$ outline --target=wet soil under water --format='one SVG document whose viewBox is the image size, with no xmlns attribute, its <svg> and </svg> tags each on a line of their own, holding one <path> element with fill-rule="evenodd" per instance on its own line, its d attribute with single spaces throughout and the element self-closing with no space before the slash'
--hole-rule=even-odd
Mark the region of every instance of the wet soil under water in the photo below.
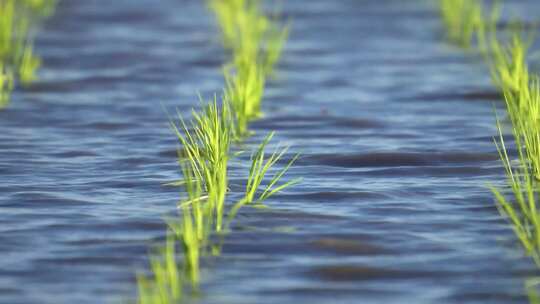
<svg viewBox="0 0 540 304">
<path fill-rule="evenodd" d="M 303 183 L 269 200 L 270 210 L 244 209 L 225 243 L 221 257 L 205 262 L 203 303 L 527 303 L 523 290 L 524 278 L 536 274 L 531 262 L 523 257 L 511 231 L 498 213 L 486 184 L 500 184 L 505 180 L 491 137 L 495 134 L 493 105 L 502 108 L 481 59 L 444 43 L 434 1 L 400 1 L 313 0 L 284 2 L 283 12 L 295 22 L 277 78 L 269 84 L 264 105 L 266 116 L 252 126 L 257 134 L 245 144 L 249 148 L 271 130 L 276 130 L 278 139 L 303 155 L 287 177 L 304 177 Z M 117 303 L 135 295 L 134 272 L 145 268 L 148 245 L 164 236 L 163 215 L 173 211 L 179 192 L 162 184 L 180 177 L 175 162 L 176 141 L 167 125 L 167 113 L 178 107 L 184 114 L 197 104 L 196 91 L 208 97 L 223 86 L 220 66 L 226 59 L 212 17 L 200 1 L 147 0 L 91 1 L 65 0 L 40 34 L 37 46 L 45 61 L 40 81 L 30 89 L 17 91 L 9 108 L 0 113 L 0 303 Z M 246 174 L 246 155 L 232 163 L 232 193 L 239 192 Z M 523 12 L 538 7 L 533 1 L 507 2 Z"/>
</svg>

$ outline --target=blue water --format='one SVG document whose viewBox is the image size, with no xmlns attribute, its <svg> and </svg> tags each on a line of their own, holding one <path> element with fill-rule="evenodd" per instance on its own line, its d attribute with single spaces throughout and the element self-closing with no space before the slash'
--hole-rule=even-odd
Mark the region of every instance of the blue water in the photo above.
<svg viewBox="0 0 540 304">
<path fill-rule="evenodd" d="M 528 303 L 523 288 L 525 278 L 538 274 L 496 209 L 487 184 L 501 185 L 505 178 L 491 138 L 496 134 L 493 107 L 503 110 L 480 57 L 445 44 L 435 3 L 431 1 L 316 0 L 283 2 L 283 13 L 293 20 L 291 36 L 276 78 L 269 83 L 264 103 L 265 117 L 252 125 L 257 134 L 245 145 L 250 149 L 270 131 L 277 130 L 277 140 L 292 146 L 290 154 L 303 154 L 287 178 L 303 177 L 303 182 L 268 201 L 269 210 L 243 209 L 225 243 L 222 257 L 205 261 L 202 296 L 197 303 L 382 303 Z M 173 213 L 180 192 L 163 184 L 180 178 L 175 159 L 177 143 L 169 128 L 167 115 L 177 108 L 186 115 L 197 104 L 197 91 L 208 98 L 223 88 L 221 65 L 228 57 L 220 44 L 218 30 L 201 0 L 149 0 L 65 0 L 39 33 L 36 48 L 45 60 L 38 83 L 28 89 L 15 91 L 11 106 L 0 113 L 0 303 L 118 303 L 135 297 L 134 272 L 147 269 L 147 250 L 164 236 L 163 216 Z M 240 190 L 245 173 L 246 155 L 232 162 L 232 194 Z M 530 16 L 539 5 L 532 1 L 508 1 L 508 7 Z"/>
</svg>

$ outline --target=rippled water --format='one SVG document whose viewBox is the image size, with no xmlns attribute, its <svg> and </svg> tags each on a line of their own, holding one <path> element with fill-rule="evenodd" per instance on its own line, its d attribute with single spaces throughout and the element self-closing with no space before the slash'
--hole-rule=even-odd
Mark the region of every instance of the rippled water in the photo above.
<svg viewBox="0 0 540 304">
<path fill-rule="evenodd" d="M 265 106 L 266 117 L 252 125 L 258 134 L 246 144 L 252 145 L 273 129 L 279 139 L 303 155 L 288 177 L 304 177 L 303 183 L 269 200 L 270 210 L 243 209 L 232 234 L 227 237 L 222 257 L 206 262 L 202 303 L 527 303 L 523 280 L 536 273 L 532 263 L 522 256 L 512 232 L 498 214 L 486 185 L 505 181 L 491 137 L 495 134 L 493 107 L 501 108 L 481 58 L 444 44 L 434 1 L 371 0 L 299 1 L 284 2 L 284 14 L 295 22 L 278 77 L 269 84 Z M 186 113 L 197 104 L 196 91 L 208 97 L 223 86 L 220 65 L 226 59 L 213 20 L 201 1 L 185 0 L 64 1 L 39 36 L 37 47 L 45 59 L 40 81 L 30 89 L 16 91 L 10 108 L 0 113 L 0 303 L 118 303 L 135 295 L 134 272 L 145 268 L 148 245 L 164 236 L 163 215 L 173 211 L 179 191 L 162 185 L 179 177 L 175 159 L 176 140 L 167 126 L 167 113 L 177 108 Z M 241 158 L 232 165 L 232 191 L 239 191 L 246 170 Z M 539 6 L 532 1 L 508 1 L 518 12 L 533 11 Z"/>
</svg>

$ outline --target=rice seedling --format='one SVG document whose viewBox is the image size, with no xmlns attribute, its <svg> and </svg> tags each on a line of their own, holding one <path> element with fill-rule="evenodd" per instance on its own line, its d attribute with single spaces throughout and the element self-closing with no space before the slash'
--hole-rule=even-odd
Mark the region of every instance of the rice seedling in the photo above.
<svg viewBox="0 0 540 304">
<path fill-rule="evenodd" d="M 297 160 L 298 155 L 294 156 L 283 169 L 277 172 L 266 186 L 262 194 L 255 200 L 257 192 L 266 175 L 269 171 L 285 154 L 288 150 L 288 146 L 282 149 L 278 146 L 272 154 L 266 159 L 266 147 L 273 137 L 275 133 L 271 132 L 263 141 L 255 152 L 251 157 L 252 162 L 246 187 L 246 191 L 244 200 L 248 203 L 254 202 L 260 203 L 267 199 L 274 194 L 300 181 L 297 179 L 293 180 L 279 186 L 275 187 L 276 185 L 291 166 Z"/>
<path fill-rule="evenodd" d="M 538 292 L 538 286 L 540 286 L 540 278 L 538 277 L 534 277 L 526 280 L 525 286 L 529 301 L 529 303 L 534 304 L 539 304 L 540 302 L 540 295 Z"/>
<path fill-rule="evenodd" d="M 521 35 L 517 32 L 512 35 L 511 42 L 507 45 L 503 44 L 495 37 L 492 38 L 490 44 L 491 54 L 488 58 L 488 61 L 493 82 L 502 91 L 506 91 L 518 93 L 520 89 L 526 87 L 529 82 L 529 73 L 527 65 L 527 55 L 529 47 L 532 41 L 524 41 Z"/>
<path fill-rule="evenodd" d="M 470 48 L 474 37 L 475 30 L 482 21 L 482 3 L 478 0 L 440 0 L 440 12 L 442 19 L 447 31 L 447 37 L 449 41 L 466 49 Z"/>
<path fill-rule="evenodd" d="M 508 218 L 516 235 L 529 255 L 532 256 L 536 264 L 540 266 L 540 215 L 537 210 L 538 194 L 538 182 L 534 179 L 529 161 L 523 147 L 522 138 L 515 128 L 513 131 L 515 143 L 518 154 L 518 165 L 513 165 L 505 143 L 501 126 L 497 118 L 497 127 L 499 131 L 499 138 L 495 142 L 507 176 L 507 184 L 511 191 L 511 195 L 512 199 L 507 198 L 502 191 L 494 187 L 490 187 L 496 198 L 498 208 L 503 215 Z"/>
<path fill-rule="evenodd" d="M 288 38 L 290 29 L 290 24 L 282 28 L 276 26 L 272 26 L 269 32 L 267 41 L 265 57 L 264 63 L 264 67 L 266 74 L 271 75 L 274 73 L 274 68 L 281 56 L 286 42 Z"/>
<path fill-rule="evenodd" d="M 169 220 L 168 223 L 171 230 L 175 233 L 176 237 L 180 242 L 183 248 L 185 276 L 190 280 L 193 290 L 197 290 L 200 278 L 199 263 L 201 255 L 202 244 L 206 242 L 206 239 L 199 239 L 197 221 L 194 217 L 192 209 L 188 206 L 182 206 L 182 221 L 175 221 Z M 208 230 L 204 230 L 206 236 Z"/>
<path fill-rule="evenodd" d="M 32 17 L 26 13 L 26 10 L 14 0 L 5 0 L 0 2 L 0 57 L 6 64 L 11 65 L 14 69 L 18 66 L 25 50 L 30 44 L 31 39 L 30 36 Z"/>
<path fill-rule="evenodd" d="M 195 228 L 194 230 L 196 234 L 199 243 L 203 246 L 205 245 L 212 225 L 212 216 L 213 212 L 210 204 L 205 204 L 207 196 L 203 194 L 203 186 L 202 181 L 193 170 L 195 169 L 190 162 L 184 161 L 184 156 L 179 153 L 179 163 L 181 168 L 183 179 L 180 183 L 176 184 L 182 185 L 187 196 L 179 203 L 179 207 L 184 210 L 192 212 Z"/>
<path fill-rule="evenodd" d="M 5 107 L 9 102 L 10 98 L 10 94 L 14 87 L 15 81 L 20 81 L 24 86 L 28 85 L 36 79 L 36 72 L 41 64 L 41 60 L 34 53 L 31 32 L 40 19 L 52 15 L 58 0 L 0 0 L 0 108 Z"/>
<path fill-rule="evenodd" d="M 230 104 L 235 123 L 234 136 L 237 140 L 249 135 L 248 123 L 261 116 L 261 104 L 265 88 L 266 76 L 273 73 L 274 67 L 280 57 L 289 32 L 289 27 L 281 27 L 264 14 L 260 0 L 209 0 L 208 5 L 214 12 L 221 30 L 225 47 L 232 51 L 232 62 L 224 67 L 224 73 L 226 85 L 224 92 L 224 99 Z"/>
<path fill-rule="evenodd" d="M 54 12 L 58 3 L 58 0 L 23 0 L 23 3 L 35 13 L 36 13 L 43 17 L 48 17 L 55 13 Z"/>
<path fill-rule="evenodd" d="M 242 44 L 257 47 L 259 41 L 268 26 L 268 19 L 261 13 L 260 0 L 209 0 L 208 5 L 215 15 L 222 33 L 223 42 L 225 46 L 230 49 L 236 48 L 238 44 Z"/>
<path fill-rule="evenodd" d="M 1 61 L 0 62 L 0 109 L 4 107 L 9 103 L 10 99 L 11 92 L 13 89 L 14 83 L 13 79 L 13 75 L 8 71 L 5 69 Z"/>
<path fill-rule="evenodd" d="M 40 66 L 41 62 L 40 58 L 33 55 L 33 48 L 31 44 L 26 46 L 23 52 L 18 72 L 19 72 L 19 79 L 23 85 L 28 85 L 37 79 L 36 72 Z"/>
<path fill-rule="evenodd" d="M 152 275 L 148 276 L 141 274 L 137 274 L 138 296 L 138 304 L 169 304 L 178 303 L 183 296 L 183 275 L 180 271 L 181 267 L 176 258 L 176 240 L 174 234 L 169 231 L 167 235 L 165 246 L 157 249 L 155 253 L 150 258 L 151 271 Z"/>
<path fill-rule="evenodd" d="M 224 99 L 231 106 L 235 121 L 234 128 L 234 134 L 237 139 L 248 135 L 248 124 L 253 120 L 257 118 L 261 115 L 261 104 L 264 92 L 265 84 L 265 80 L 264 73 L 257 64 L 245 64 L 236 69 L 234 75 L 231 68 L 225 68 L 224 71 L 226 86 L 224 93 Z"/>
<path fill-rule="evenodd" d="M 267 137 L 252 156 L 252 163 L 246 188 L 245 197 L 226 212 L 225 205 L 228 188 L 228 165 L 232 140 L 238 140 L 249 134 L 248 123 L 261 115 L 261 103 L 264 91 L 266 75 L 271 73 L 282 52 L 283 46 L 288 34 L 288 28 L 280 29 L 261 13 L 260 0 L 210 0 L 209 4 L 216 14 L 222 30 L 224 43 L 233 53 L 233 63 L 224 69 L 226 85 L 221 105 L 218 104 L 216 95 L 211 103 L 203 107 L 202 112 L 192 111 L 192 119 L 188 123 L 178 113 L 179 123 L 170 123 L 182 147 L 179 153 L 179 163 L 184 179 L 173 184 L 184 188 L 186 195 L 179 205 L 182 212 L 181 220 L 167 220 L 170 232 L 174 237 L 168 237 L 166 246 L 157 257 L 151 257 L 151 270 L 153 275 L 149 277 L 138 276 L 139 304 L 159 304 L 178 303 L 184 293 L 184 280 L 190 282 L 192 290 L 197 292 L 200 279 L 200 259 L 211 249 L 213 254 L 220 253 L 210 242 L 211 233 L 224 234 L 224 215 L 228 214 L 227 227 L 242 206 L 251 203 L 260 203 L 280 191 L 298 182 L 294 180 L 281 184 L 277 184 L 297 158 L 296 156 L 266 184 L 262 193 L 257 195 L 266 175 L 288 150 L 279 148 L 266 159 L 265 149 L 273 134 Z M 183 264 L 176 263 L 174 240 L 179 241 L 183 250 Z M 31 79 L 32 61 L 26 64 L 28 78 Z"/>
<path fill-rule="evenodd" d="M 14 30 L 16 20 L 15 11 L 15 1 L 0 1 L 0 57 L 5 63 L 13 51 L 14 35 L 15 31 Z"/>
<path fill-rule="evenodd" d="M 476 36 L 477 42 L 480 52 L 488 63 L 490 62 L 490 56 L 493 54 L 490 52 L 497 52 L 498 41 L 497 32 L 497 25 L 500 19 L 501 15 L 501 6 L 498 1 L 494 1 L 491 8 L 489 15 L 485 15 L 481 6 L 480 6 L 478 15 L 477 16 L 478 20 L 476 20 Z"/>
<path fill-rule="evenodd" d="M 540 81 L 537 76 L 533 77 L 529 84 L 524 83 L 520 86 L 518 91 L 505 91 L 505 96 L 507 111 L 511 121 L 516 137 L 519 137 L 520 142 L 523 146 L 524 151 L 531 168 L 531 175 L 540 181 L 540 123 L 539 119 L 540 115 Z"/>
<path fill-rule="evenodd" d="M 530 74 L 527 64 L 527 52 L 533 40 L 533 34 L 528 32 L 528 39 L 523 38 L 521 21 L 514 21 L 509 43 L 502 43 L 498 36 L 497 26 L 500 16 L 499 2 L 495 2 L 488 17 L 484 17 L 482 5 L 482 1 L 458 0 L 441 0 L 441 14 L 448 31 L 449 40 L 466 48 L 470 47 L 475 36 L 481 53 L 488 63 L 493 84 L 503 93 L 506 108 L 511 125 L 514 144 L 517 151 L 517 162 L 511 159 L 503 135 L 501 124 L 497 116 L 496 123 L 499 135 L 494 141 L 506 173 L 507 187 L 503 190 L 491 186 L 499 211 L 509 221 L 516 236 L 524 248 L 527 255 L 532 257 L 536 265 L 540 268 L 540 216 L 538 212 L 540 176 L 540 81 L 538 76 Z M 530 303 L 540 303 L 540 297 L 537 291 L 539 280 L 534 278 L 526 281 L 525 285 Z"/>
<path fill-rule="evenodd" d="M 184 177 L 182 185 L 187 195 L 180 204 L 183 213 L 180 218 L 171 218 L 166 220 L 168 227 L 167 237 L 165 246 L 158 249 L 157 253 L 150 257 L 151 271 L 152 275 L 148 277 L 139 274 L 137 277 L 139 294 L 138 299 L 139 304 L 158 304 L 179 303 L 185 293 L 185 283 L 189 280 L 192 291 L 197 292 L 200 278 L 199 262 L 202 253 L 201 251 L 207 243 L 209 232 L 211 228 L 210 223 L 212 215 L 208 208 L 202 208 L 204 200 L 202 193 L 203 186 L 190 165 L 186 162 L 180 162 Z M 176 255 L 176 249 L 179 244 L 182 249 L 184 263 L 178 263 Z"/>
<path fill-rule="evenodd" d="M 300 178 L 294 179 L 285 183 L 279 184 L 283 176 L 289 169 L 297 159 L 299 155 L 296 155 L 289 161 L 285 167 L 275 173 L 266 184 L 261 193 L 260 189 L 266 176 L 271 170 L 277 162 L 281 160 L 288 150 L 288 147 L 282 148 L 278 147 L 267 157 L 266 152 L 266 148 L 268 144 L 274 136 L 274 132 L 271 132 L 261 143 L 258 148 L 251 156 L 251 165 L 246 185 L 245 194 L 243 198 L 235 204 L 229 213 L 228 220 L 229 224 L 236 215 L 240 208 L 248 204 L 262 204 L 266 199 L 290 186 L 294 185 L 300 182 Z"/>
<path fill-rule="evenodd" d="M 255 64 L 260 64 L 261 59 L 260 58 L 266 35 L 271 25 L 269 19 L 264 15 L 262 13 L 257 1 L 248 1 L 246 7 L 242 10 L 236 13 L 236 27 L 237 36 L 231 48 L 232 50 L 235 64 L 244 64 L 248 63 Z"/>
<path fill-rule="evenodd" d="M 214 13 L 218 22 L 220 28 L 222 32 L 222 36 L 223 42 L 225 46 L 231 48 L 235 43 L 237 35 L 236 20 L 236 16 L 237 12 L 242 12 L 244 8 L 246 0 L 231 0 L 227 1 L 215 0 L 208 0 L 208 6 Z"/>
<path fill-rule="evenodd" d="M 201 181 L 206 198 L 204 199 L 213 207 L 209 208 L 213 211 L 215 231 L 220 232 L 222 228 L 223 220 L 225 197 L 227 190 L 227 171 L 229 156 L 229 151 L 232 137 L 233 123 L 229 107 L 226 103 L 220 110 L 216 97 L 214 97 L 214 101 L 205 107 L 201 113 L 193 112 L 193 118 L 189 126 L 186 124 L 181 115 L 179 115 L 180 124 L 180 128 L 173 124 L 173 129 L 182 145 L 185 157 L 182 161 L 187 161 L 194 174 L 194 178 Z"/>
<path fill-rule="evenodd" d="M 263 65 L 268 74 L 271 71 L 281 55 L 284 43 L 288 36 L 289 30 L 288 26 L 282 27 L 264 14 L 260 0 L 230 0 L 226 1 L 218 0 L 209 0 L 209 6 L 214 12 L 221 30 L 224 44 L 228 49 L 232 50 L 234 58 L 233 62 L 238 63 L 248 62 L 252 64 L 257 63 Z"/>
</svg>

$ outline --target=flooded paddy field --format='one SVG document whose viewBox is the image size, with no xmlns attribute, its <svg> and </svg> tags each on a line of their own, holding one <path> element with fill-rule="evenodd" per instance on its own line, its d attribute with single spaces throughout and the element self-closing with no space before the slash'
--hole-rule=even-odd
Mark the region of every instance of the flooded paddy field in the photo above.
<svg viewBox="0 0 540 304">
<path fill-rule="evenodd" d="M 275 140 L 291 147 L 285 158 L 301 155 L 284 178 L 288 180 L 300 177 L 304 180 L 267 200 L 268 209 L 242 208 L 224 242 L 221 255 L 204 260 L 201 282 L 202 295 L 189 303 L 417 303 L 528 303 L 523 281 L 538 274 L 533 261 L 524 256 L 507 221 L 500 216 L 488 185 L 502 185 L 506 177 L 492 138 L 497 135 L 494 110 L 505 111 L 501 96 L 490 82 L 489 71 L 478 54 L 465 52 L 445 42 L 436 1 L 315 0 L 281 2 L 283 17 L 291 19 L 291 32 L 275 76 L 268 80 L 263 106 L 264 116 L 250 126 L 255 133 L 240 146 L 252 149 L 271 131 L 276 131 Z M 177 160 L 178 141 L 169 127 L 169 116 L 177 110 L 188 117 L 192 108 L 200 106 L 196 92 L 209 98 L 223 89 L 222 64 L 227 60 L 214 19 L 201 0 L 149 0 L 89 1 L 63 0 L 40 31 L 35 47 L 44 61 L 37 81 L 27 89 L 15 89 L 10 105 L 0 115 L 0 304 L 48 303 L 120 303 L 136 298 L 135 271 L 147 268 L 149 245 L 164 239 L 164 216 L 175 211 L 181 190 L 163 185 L 180 178 Z M 230 195 L 241 194 L 250 155 L 243 154 L 230 162 Z M 505 8 L 533 21 L 539 4 L 532 1 L 505 1 Z"/>
</svg>

